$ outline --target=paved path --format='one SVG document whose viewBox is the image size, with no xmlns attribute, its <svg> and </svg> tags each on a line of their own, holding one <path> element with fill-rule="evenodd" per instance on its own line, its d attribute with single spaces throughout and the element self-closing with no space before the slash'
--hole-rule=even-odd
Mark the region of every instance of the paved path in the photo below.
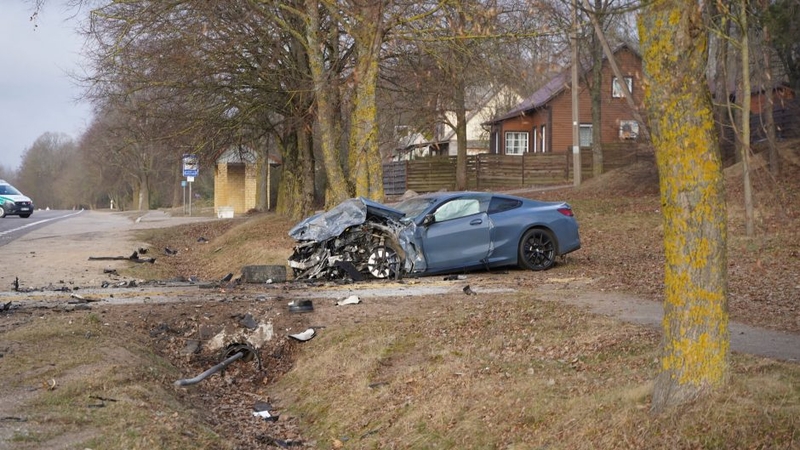
<svg viewBox="0 0 800 450">
<path fill-rule="evenodd" d="M 614 317 L 624 321 L 645 325 L 660 329 L 662 324 L 663 312 L 663 304 L 635 297 L 627 294 L 616 292 L 593 292 L 589 293 L 571 292 L 560 288 L 557 292 L 564 294 L 557 297 L 568 303 L 588 308 L 593 313 Z M 800 363 L 800 335 L 754 327 L 736 322 L 731 322 L 729 326 L 732 351 L 768 357 L 795 363 Z"/>
</svg>

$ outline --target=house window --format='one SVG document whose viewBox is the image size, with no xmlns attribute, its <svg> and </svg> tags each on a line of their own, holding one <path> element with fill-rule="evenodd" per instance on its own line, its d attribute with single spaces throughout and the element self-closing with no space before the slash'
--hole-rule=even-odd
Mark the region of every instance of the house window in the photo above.
<svg viewBox="0 0 800 450">
<path fill-rule="evenodd" d="M 527 151 L 528 148 L 529 132 L 506 132 L 505 153 L 511 155 L 521 155 Z"/>
<path fill-rule="evenodd" d="M 541 127 L 541 150 L 543 153 L 548 151 L 547 150 L 546 127 L 547 126 L 543 125 Z"/>
<path fill-rule="evenodd" d="M 639 132 L 639 126 L 637 121 L 633 120 L 620 120 L 619 136 L 621 140 L 636 140 L 638 136 Z"/>
<path fill-rule="evenodd" d="M 593 142 L 593 129 L 591 124 L 581 124 L 579 130 L 579 147 L 591 147 Z"/>
<path fill-rule="evenodd" d="M 621 98 L 624 96 L 621 85 L 620 85 L 617 77 L 613 77 L 612 84 L 612 98 Z M 633 92 L 632 81 L 633 83 L 633 78 L 630 76 L 625 76 L 623 78 L 628 89 L 628 92 Z"/>
<path fill-rule="evenodd" d="M 534 126 L 532 132 L 532 139 L 533 139 L 532 143 L 532 147 L 531 147 L 533 152 L 538 152 L 538 144 L 539 142 L 537 128 L 538 127 Z"/>
</svg>

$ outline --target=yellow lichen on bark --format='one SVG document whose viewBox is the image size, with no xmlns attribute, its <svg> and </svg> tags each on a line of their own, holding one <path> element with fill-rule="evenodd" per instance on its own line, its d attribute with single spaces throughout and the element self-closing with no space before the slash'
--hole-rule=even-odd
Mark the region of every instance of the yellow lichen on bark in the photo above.
<svg viewBox="0 0 800 450">
<path fill-rule="evenodd" d="M 709 92 L 704 80 L 706 35 L 694 28 L 701 22 L 696 2 L 685 0 L 655 0 L 641 16 L 640 31 L 645 69 L 645 97 L 660 176 L 660 187 L 664 221 L 664 243 L 665 255 L 664 344 L 661 360 L 661 372 L 654 387 L 653 406 L 655 410 L 690 399 L 723 382 L 727 377 L 729 349 L 727 299 L 726 220 L 721 166 Z"/>
</svg>

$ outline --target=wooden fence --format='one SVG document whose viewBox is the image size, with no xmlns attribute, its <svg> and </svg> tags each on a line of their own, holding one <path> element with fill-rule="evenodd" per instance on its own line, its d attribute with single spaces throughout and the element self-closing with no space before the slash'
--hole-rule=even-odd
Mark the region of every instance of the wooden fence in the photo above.
<svg viewBox="0 0 800 450">
<path fill-rule="evenodd" d="M 467 190 L 494 190 L 566 184 L 572 182 L 573 164 L 572 152 L 565 153 L 530 153 L 518 156 L 510 155 L 487 154 L 471 155 L 467 156 Z M 408 190 L 419 192 L 431 192 L 445 189 L 454 191 L 456 184 L 456 156 L 439 156 L 414 160 L 385 163 L 383 167 L 384 190 L 387 196 L 401 195 Z M 652 159 L 652 151 L 640 144 L 622 143 L 605 145 L 603 149 L 605 171 L 625 166 L 647 158 Z M 582 180 L 592 177 L 592 153 L 590 148 L 581 148 Z"/>
</svg>

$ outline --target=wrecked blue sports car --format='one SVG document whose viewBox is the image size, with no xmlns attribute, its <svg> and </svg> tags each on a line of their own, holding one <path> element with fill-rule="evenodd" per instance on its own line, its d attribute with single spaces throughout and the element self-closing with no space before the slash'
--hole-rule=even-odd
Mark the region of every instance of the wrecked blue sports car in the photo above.
<svg viewBox="0 0 800 450">
<path fill-rule="evenodd" d="M 581 245 L 576 220 L 570 206 L 563 202 L 545 202 L 508 195 L 479 192 L 440 192 L 416 196 L 391 206 L 360 198 L 349 199 L 326 212 L 314 215 L 298 223 L 288 234 L 298 242 L 288 261 L 296 279 L 397 278 L 407 275 L 426 275 L 515 266 L 537 271 L 552 268 L 557 257 L 579 249 Z"/>
</svg>

